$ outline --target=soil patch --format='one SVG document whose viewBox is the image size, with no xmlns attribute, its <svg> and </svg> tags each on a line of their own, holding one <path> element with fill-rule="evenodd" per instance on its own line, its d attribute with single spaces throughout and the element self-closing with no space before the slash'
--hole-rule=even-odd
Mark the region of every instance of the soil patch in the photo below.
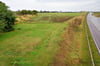
<svg viewBox="0 0 100 66">
<path fill-rule="evenodd" d="M 48 16 L 44 16 L 46 17 L 43 17 L 39 20 L 49 20 L 50 17 Z"/>
<path fill-rule="evenodd" d="M 62 17 L 53 17 L 51 18 L 51 22 L 57 22 L 61 23 L 66 21 L 72 18 L 73 17 L 69 17 L 66 16 Z"/>
<path fill-rule="evenodd" d="M 60 23 L 64 22 L 72 18 L 73 17 L 66 16 L 58 17 L 60 16 L 53 17 L 55 16 L 51 17 L 53 16 L 46 16 L 39 19 L 42 20 L 47 20 L 51 22 Z"/>
</svg>

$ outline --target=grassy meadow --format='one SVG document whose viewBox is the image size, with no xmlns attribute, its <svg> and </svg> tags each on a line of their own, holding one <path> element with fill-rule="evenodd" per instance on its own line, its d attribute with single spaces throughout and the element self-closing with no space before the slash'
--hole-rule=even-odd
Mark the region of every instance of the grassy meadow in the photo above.
<svg viewBox="0 0 100 66">
<path fill-rule="evenodd" d="M 85 13 L 40 13 L 36 16 L 28 16 L 28 17 L 24 15 L 25 16 L 18 16 L 18 22 L 16 22 L 15 27 L 14 25 L 15 30 L 11 32 L 3 33 L 0 34 L 0 66 L 91 66 L 90 57 L 88 48 L 85 34 L 84 27 Z"/>
</svg>

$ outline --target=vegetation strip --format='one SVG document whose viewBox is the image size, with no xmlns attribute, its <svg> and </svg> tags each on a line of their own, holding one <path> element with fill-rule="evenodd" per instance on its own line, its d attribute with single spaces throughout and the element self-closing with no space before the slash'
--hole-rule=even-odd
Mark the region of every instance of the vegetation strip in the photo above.
<svg viewBox="0 0 100 66">
<path fill-rule="evenodd" d="M 83 27 L 80 26 L 83 26 L 82 20 L 83 22 L 83 16 L 79 16 L 75 18 L 70 22 L 69 23 L 69 27 L 67 29 L 66 28 L 62 37 L 63 39 L 60 44 L 60 48 L 58 52 L 55 57 L 54 61 L 53 66 L 72 66 L 76 65 L 81 66 L 81 62 L 83 61 L 81 58 L 80 52 L 82 52 L 81 49 L 82 45 L 81 47 L 82 43 L 81 42 L 80 44 L 81 40 L 76 38 L 78 38 L 78 36 L 84 38 L 82 36 L 82 35 L 79 36 L 78 34 L 81 34 L 80 32 L 81 28 L 83 29 Z M 81 32 L 83 32 L 82 30 Z M 74 35 L 75 34 L 77 35 Z"/>
<path fill-rule="evenodd" d="M 86 28 L 86 24 L 85 23 L 85 27 L 86 31 L 85 29 L 86 35 L 86 36 L 88 43 L 89 50 L 91 58 L 92 66 L 96 66 L 95 65 L 93 57 L 91 48 L 89 40 L 88 33 Z"/>
</svg>

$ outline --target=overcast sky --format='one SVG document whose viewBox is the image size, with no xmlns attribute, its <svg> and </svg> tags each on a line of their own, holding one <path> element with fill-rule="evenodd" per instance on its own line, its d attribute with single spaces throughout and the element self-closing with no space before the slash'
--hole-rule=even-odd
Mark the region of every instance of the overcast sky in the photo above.
<svg viewBox="0 0 100 66">
<path fill-rule="evenodd" d="M 92 11 L 100 11 L 100 0 L 0 0 L 1 1 L 2 1 L 8 5 L 6 6 L 9 6 L 11 10 L 15 10 L 13 11 L 25 9 L 30 10 L 43 10 L 58 11 L 89 11 L 87 10 Z"/>
</svg>

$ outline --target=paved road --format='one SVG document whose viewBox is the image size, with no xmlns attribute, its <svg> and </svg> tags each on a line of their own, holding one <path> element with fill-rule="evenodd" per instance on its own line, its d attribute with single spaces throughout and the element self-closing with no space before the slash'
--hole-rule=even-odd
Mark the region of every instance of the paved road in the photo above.
<svg viewBox="0 0 100 66">
<path fill-rule="evenodd" d="M 98 50 L 98 51 L 100 55 L 100 18 L 98 17 L 93 16 L 92 13 L 89 13 L 87 17 L 87 22 L 91 33 L 94 41 Z"/>
</svg>

